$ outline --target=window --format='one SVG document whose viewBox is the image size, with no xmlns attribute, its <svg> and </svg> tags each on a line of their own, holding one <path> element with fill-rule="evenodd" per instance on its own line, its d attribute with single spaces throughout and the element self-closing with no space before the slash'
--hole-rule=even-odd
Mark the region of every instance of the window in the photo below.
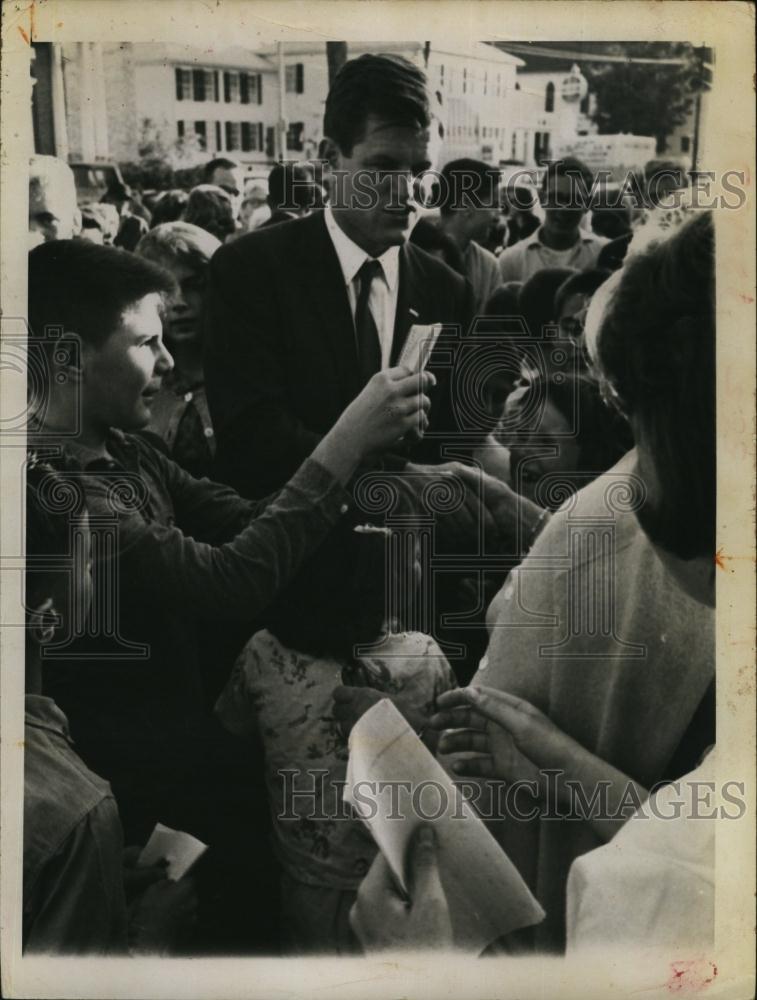
<svg viewBox="0 0 757 1000">
<path fill-rule="evenodd" d="M 205 92 L 207 101 L 218 101 L 218 88 L 217 75 L 214 70 L 204 70 L 205 80 Z"/>
<path fill-rule="evenodd" d="M 176 67 L 175 72 L 176 94 L 176 100 L 184 100 L 191 99 L 192 93 L 192 75 L 190 70 Z"/>
<path fill-rule="evenodd" d="M 260 123 L 245 122 L 241 124 L 241 147 L 242 151 L 263 151 L 264 137 L 264 126 Z"/>
<path fill-rule="evenodd" d="M 194 121 L 194 132 L 198 137 L 200 145 L 204 151 L 207 147 L 207 123 L 204 121 Z"/>
<path fill-rule="evenodd" d="M 548 82 L 546 86 L 545 95 L 545 103 L 544 108 L 545 112 L 554 112 L 555 94 L 555 88 L 554 83 Z"/>
<path fill-rule="evenodd" d="M 239 150 L 241 146 L 241 130 L 239 122 L 225 122 L 225 129 L 226 151 L 232 151 Z"/>
<path fill-rule="evenodd" d="M 440 81 L 440 85 L 443 87 L 444 86 L 445 68 L 443 64 L 441 64 L 439 68 L 440 70 L 439 77 Z"/>
<path fill-rule="evenodd" d="M 194 101 L 202 102 L 206 100 L 206 80 L 205 71 L 200 69 L 196 69 L 192 71 L 192 97 Z"/>
<path fill-rule="evenodd" d="M 232 71 L 226 71 L 224 74 L 224 101 L 227 103 L 238 103 L 240 99 L 240 86 L 239 73 Z"/>
<path fill-rule="evenodd" d="M 690 151 L 691 141 L 689 136 L 682 136 L 680 140 L 681 152 L 684 153 L 689 153 Z"/>
<path fill-rule="evenodd" d="M 304 65 L 301 63 L 287 65 L 285 69 L 285 89 L 287 93 L 296 93 L 300 94 L 304 93 Z"/>
<path fill-rule="evenodd" d="M 463 68 L 463 77 L 462 92 L 465 93 L 467 92 L 467 68 Z"/>
<path fill-rule="evenodd" d="M 182 119 L 177 122 L 177 135 L 179 139 L 183 138 L 185 134 L 185 123 Z"/>
<path fill-rule="evenodd" d="M 303 141 L 304 123 L 301 122 L 289 123 L 286 138 L 286 145 L 288 150 L 299 151 L 303 151 Z"/>
<path fill-rule="evenodd" d="M 516 159 L 517 157 L 517 133 L 514 131 L 512 135 L 511 144 L 511 158 Z"/>
</svg>

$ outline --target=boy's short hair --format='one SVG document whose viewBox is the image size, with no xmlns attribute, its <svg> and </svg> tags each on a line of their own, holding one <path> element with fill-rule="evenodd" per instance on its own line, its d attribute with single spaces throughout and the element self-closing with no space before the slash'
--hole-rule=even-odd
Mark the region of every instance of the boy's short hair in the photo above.
<svg viewBox="0 0 757 1000">
<path fill-rule="evenodd" d="M 135 252 L 140 256 L 162 266 L 166 262 L 174 262 L 186 265 L 194 270 L 201 270 L 205 268 L 215 252 L 222 244 L 215 236 L 200 227 L 184 221 L 174 221 L 160 224 L 154 227 L 140 239 Z"/>
<path fill-rule="evenodd" d="M 207 231 L 222 241 L 229 235 L 235 231 L 234 210 L 230 196 L 223 188 L 212 184 L 203 184 L 195 187 L 190 191 L 188 200 L 183 212 L 183 221 L 189 222 Z"/>
<path fill-rule="evenodd" d="M 29 254 L 28 287 L 28 317 L 31 339 L 44 343 L 50 329 L 76 334 L 86 343 L 99 347 L 115 331 L 125 310 L 150 293 L 167 294 L 176 289 L 172 274 L 155 264 L 124 250 L 75 239 L 54 241 L 36 246 Z"/>
<path fill-rule="evenodd" d="M 560 178 L 565 177 L 571 180 L 573 198 L 576 206 L 586 210 L 590 207 L 588 198 L 594 182 L 594 174 L 587 165 L 577 158 L 568 156 L 548 163 L 541 184 L 541 193 L 543 197 L 547 194 L 550 187 Z"/>
<path fill-rule="evenodd" d="M 374 115 L 395 125 L 427 129 L 431 120 L 426 76 L 417 66 L 400 56 L 380 54 L 365 54 L 345 63 L 336 76 L 327 96 L 324 119 L 324 135 L 335 143 L 343 154 L 350 155 L 355 144 L 362 138 L 368 115 Z"/>
<path fill-rule="evenodd" d="M 440 196 L 438 206 L 442 216 L 448 216 L 456 209 L 467 207 L 466 199 L 475 207 L 486 207 L 494 209 L 499 207 L 497 194 L 501 178 L 498 170 L 485 162 L 471 158 L 462 158 L 448 162 L 441 170 Z"/>
</svg>

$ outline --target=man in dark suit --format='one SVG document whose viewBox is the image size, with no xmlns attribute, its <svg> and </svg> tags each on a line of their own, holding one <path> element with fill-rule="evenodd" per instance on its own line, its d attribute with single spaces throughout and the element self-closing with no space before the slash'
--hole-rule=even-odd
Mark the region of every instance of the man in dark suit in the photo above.
<svg viewBox="0 0 757 1000">
<path fill-rule="evenodd" d="M 398 57 L 366 55 L 345 64 L 327 96 L 322 154 L 330 166 L 330 203 L 324 211 L 254 232 L 221 248 L 211 261 L 206 368 L 208 397 L 217 439 L 217 476 L 249 496 L 261 495 L 286 481 L 376 369 L 395 365 L 413 326 L 446 323 L 445 341 L 458 340 L 457 330 L 465 331 L 470 317 L 470 290 L 463 278 L 407 240 L 417 209 L 414 199 L 414 180 L 431 166 L 428 151 L 431 121 L 424 75 L 417 67 Z M 403 456 L 421 462 L 440 461 L 440 443 L 455 432 L 449 382 L 449 353 L 439 342 L 429 365 L 439 379 L 432 398 L 431 424 L 424 440 Z"/>
<path fill-rule="evenodd" d="M 306 216 L 315 209 L 323 206 L 323 191 L 316 181 L 313 163 L 296 161 L 275 164 L 268 177 L 268 191 L 267 202 L 271 210 L 271 216 L 257 228 L 261 229 Z"/>
</svg>

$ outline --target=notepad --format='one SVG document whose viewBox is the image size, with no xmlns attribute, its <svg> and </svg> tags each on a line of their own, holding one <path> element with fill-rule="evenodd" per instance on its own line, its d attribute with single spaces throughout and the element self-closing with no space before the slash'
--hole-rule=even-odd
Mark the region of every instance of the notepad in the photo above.
<svg viewBox="0 0 757 1000">
<path fill-rule="evenodd" d="M 496 939 L 512 931 L 540 922 L 545 914 L 517 870 L 468 803 L 461 792 L 390 700 L 384 698 L 365 713 L 352 729 L 349 741 L 350 752 L 344 797 L 368 826 L 403 891 L 410 895 L 408 873 L 406 869 L 408 844 L 417 826 L 427 821 L 435 828 L 440 875 L 450 909 L 455 947 L 477 955 Z"/>
<path fill-rule="evenodd" d="M 409 331 L 398 360 L 398 365 L 407 367 L 412 373 L 419 373 L 424 369 L 442 328 L 442 323 L 427 324 L 413 324 Z"/>
<path fill-rule="evenodd" d="M 156 864 L 163 857 L 168 861 L 167 878 L 176 881 L 183 877 L 207 849 L 207 845 L 186 832 L 178 831 L 157 823 L 137 862 L 138 867 Z"/>
</svg>

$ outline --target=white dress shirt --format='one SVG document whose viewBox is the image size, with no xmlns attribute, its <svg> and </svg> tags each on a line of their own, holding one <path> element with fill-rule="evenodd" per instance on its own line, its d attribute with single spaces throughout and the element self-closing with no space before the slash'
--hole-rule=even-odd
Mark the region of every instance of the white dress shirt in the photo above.
<svg viewBox="0 0 757 1000">
<path fill-rule="evenodd" d="M 392 246 L 378 258 L 372 258 L 346 235 L 335 220 L 331 207 L 327 206 L 324 211 L 325 223 L 338 257 L 344 280 L 352 315 L 354 320 L 360 282 L 357 275 L 365 260 L 376 259 L 381 264 L 383 279 L 375 279 L 372 284 L 369 300 L 369 308 L 374 319 L 380 340 L 382 368 L 388 367 L 392 346 L 397 305 L 399 274 L 399 246 Z"/>
</svg>

